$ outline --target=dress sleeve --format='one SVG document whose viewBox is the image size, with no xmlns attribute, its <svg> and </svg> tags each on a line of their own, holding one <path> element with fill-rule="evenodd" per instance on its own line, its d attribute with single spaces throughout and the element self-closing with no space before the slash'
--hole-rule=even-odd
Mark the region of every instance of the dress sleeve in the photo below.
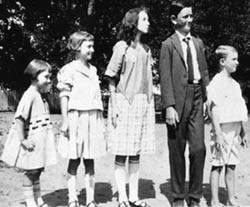
<svg viewBox="0 0 250 207">
<path fill-rule="evenodd" d="M 71 89 L 73 85 L 73 69 L 69 64 L 67 65 L 66 65 L 58 72 L 57 77 L 58 82 L 57 87 L 60 92 L 59 97 L 68 96 L 70 95 Z"/>
<path fill-rule="evenodd" d="M 25 92 L 21 99 L 18 105 L 14 118 L 17 119 L 17 118 L 21 118 L 25 121 L 26 121 L 30 118 L 31 114 L 33 100 L 34 98 L 31 93 L 28 94 L 26 93 Z"/>
<path fill-rule="evenodd" d="M 106 70 L 105 73 L 105 75 L 110 77 L 114 77 L 118 74 L 119 70 L 121 70 L 123 58 L 124 55 L 127 47 L 128 47 L 125 41 L 118 41 L 113 48 L 113 53 Z"/>
</svg>

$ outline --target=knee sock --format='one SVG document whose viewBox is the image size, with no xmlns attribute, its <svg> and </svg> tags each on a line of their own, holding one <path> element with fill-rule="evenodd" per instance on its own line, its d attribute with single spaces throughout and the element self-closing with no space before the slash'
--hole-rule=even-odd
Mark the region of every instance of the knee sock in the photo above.
<svg viewBox="0 0 250 207">
<path fill-rule="evenodd" d="M 119 198 L 119 202 L 126 201 L 128 200 L 126 192 L 126 174 L 125 165 L 126 164 L 122 165 L 115 164 L 115 178 L 118 190 Z"/>
<path fill-rule="evenodd" d="M 88 204 L 93 201 L 94 201 L 94 192 L 95 182 L 94 175 L 86 174 L 85 176 L 85 180 L 86 196 L 86 204 Z"/>
<path fill-rule="evenodd" d="M 38 205 L 39 206 L 43 204 L 44 202 L 42 198 L 40 185 L 40 181 L 38 180 L 33 183 L 33 187 L 34 197 Z"/>
<path fill-rule="evenodd" d="M 136 201 L 138 201 L 138 188 L 139 182 L 138 184 L 139 180 L 139 162 L 129 162 L 129 200 L 133 202 Z"/>
<path fill-rule="evenodd" d="M 24 197 L 25 197 L 26 206 L 29 207 L 37 207 L 37 205 L 35 201 L 33 189 L 33 185 L 28 185 L 30 186 L 25 186 L 21 187 L 23 188 Z"/>
<path fill-rule="evenodd" d="M 71 202 L 77 200 L 78 200 L 76 190 L 76 176 L 74 175 L 70 175 L 68 181 L 67 180 L 68 190 L 68 197 L 69 201 L 67 202 Z"/>
</svg>

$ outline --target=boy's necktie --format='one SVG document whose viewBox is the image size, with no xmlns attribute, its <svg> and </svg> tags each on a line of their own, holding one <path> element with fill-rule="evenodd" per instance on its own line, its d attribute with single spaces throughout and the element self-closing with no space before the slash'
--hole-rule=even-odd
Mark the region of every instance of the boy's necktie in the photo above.
<svg viewBox="0 0 250 207">
<path fill-rule="evenodd" d="M 183 40 L 187 45 L 187 58 L 188 74 L 188 80 L 189 82 L 193 82 L 194 80 L 194 73 L 193 66 L 192 57 L 189 41 L 192 40 L 188 37 L 186 38 L 183 39 Z"/>
</svg>

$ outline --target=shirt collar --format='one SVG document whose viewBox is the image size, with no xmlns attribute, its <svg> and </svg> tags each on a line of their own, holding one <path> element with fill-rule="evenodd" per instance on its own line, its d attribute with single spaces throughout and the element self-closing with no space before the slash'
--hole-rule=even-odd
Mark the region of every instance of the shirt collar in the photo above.
<svg viewBox="0 0 250 207">
<path fill-rule="evenodd" d="M 182 39 L 189 38 L 191 39 L 189 40 L 192 40 L 190 31 L 186 36 L 185 36 L 178 31 L 177 30 L 175 31 L 178 37 L 181 42 L 184 40 Z"/>
</svg>

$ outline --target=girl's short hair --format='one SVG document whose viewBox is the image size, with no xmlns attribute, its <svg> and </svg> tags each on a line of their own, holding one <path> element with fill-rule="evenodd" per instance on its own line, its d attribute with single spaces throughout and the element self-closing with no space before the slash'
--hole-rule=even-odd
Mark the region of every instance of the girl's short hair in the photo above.
<svg viewBox="0 0 250 207">
<path fill-rule="evenodd" d="M 215 51 L 216 57 L 217 55 L 218 60 L 222 58 L 226 58 L 230 52 L 236 52 L 237 54 L 237 50 L 232 46 L 226 45 L 220 45 L 220 47 L 219 45 Z"/>
<path fill-rule="evenodd" d="M 30 80 L 35 80 L 39 74 L 47 70 L 51 73 L 52 69 L 51 65 L 45 61 L 38 59 L 33 59 L 28 65 L 25 70 L 24 73 L 24 74 L 28 76 Z"/>
<path fill-rule="evenodd" d="M 94 41 L 94 36 L 91 34 L 85 31 L 78 31 L 74 33 L 69 37 L 68 46 L 68 48 L 72 50 L 78 51 L 83 41 Z"/>
<path fill-rule="evenodd" d="M 148 13 L 148 9 L 145 7 L 137 7 L 139 8 L 135 8 L 128 10 L 123 18 L 117 37 L 118 40 L 124 40 L 129 45 L 135 38 L 138 30 L 137 28 L 138 24 L 139 14 L 141 11 L 146 11 L 144 12 Z"/>
<path fill-rule="evenodd" d="M 192 7 L 193 3 L 193 0 L 173 0 L 170 7 L 169 14 L 170 17 L 173 16 L 177 17 L 179 13 L 180 13 L 183 8 L 188 7 Z"/>
</svg>

